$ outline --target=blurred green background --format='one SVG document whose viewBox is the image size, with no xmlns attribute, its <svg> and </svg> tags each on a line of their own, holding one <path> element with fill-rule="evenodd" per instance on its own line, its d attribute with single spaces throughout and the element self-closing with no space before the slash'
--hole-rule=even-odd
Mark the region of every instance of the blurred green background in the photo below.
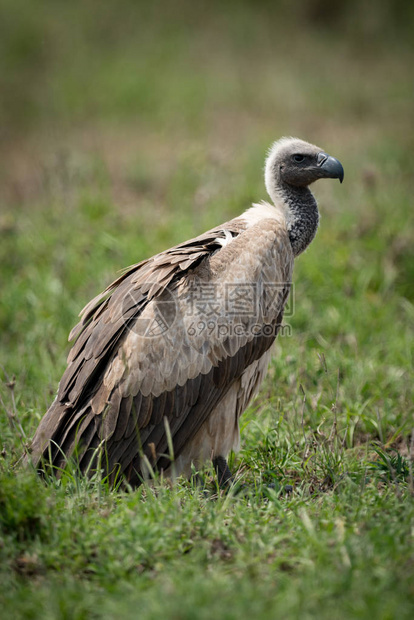
<svg viewBox="0 0 414 620">
<path fill-rule="evenodd" d="M 345 184 L 322 183 L 315 187 L 322 213 L 322 227 L 310 251 L 298 261 L 296 276 L 297 316 L 293 326 L 305 340 L 328 342 L 331 323 L 333 336 L 361 344 L 377 335 L 378 341 L 365 355 L 400 347 L 406 323 L 412 319 L 414 260 L 412 191 L 413 113 L 413 36 L 414 10 L 412 2 L 367 0 L 336 3 L 325 0 L 255 2 L 251 1 L 203 2 L 103 2 L 91 0 L 81 2 L 1 0 L 0 27 L 0 217 L 2 294 L 0 312 L 2 362 L 9 375 L 17 374 L 25 407 L 34 407 L 37 419 L 48 403 L 65 364 L 66 336 L 80 308 L 113 278 L 119 269 L 241 213 L 251 202 L 266 198 L 262 175 L 265 153 L 272 141 L 283 135 L 295 135 L 319 145 L 342 161 L 346 172 Z"/>
<path fill-rule="evenodd" d="M 252 202 L 266 198 L 263 180 L 264 154 L 274 139 L 291 134 L 317 144 L 344 163 L 345 183 L 323 182 L 314 186 L 323 219 L 316 240 L 295 267 L 295 315 L 289 319 L 293 336 L 279 340 L 270 372 L 260 396 L 244 418 L 243 450 L 234 464 L 253 480 L 276 471 L 303 494 L 292 499 L 292 532 L 304 521 L 308 539 L 294 537 L 285 547 L 285 556 L 298 558 L 288 580 L 279 581 L 283 598 L 276 600 L 261 588 L 262 608 L 253 594 L 275 570 L 279 580 L 285 569 L 262 556 L 267 542 L 254 548 L 267 573 L 256 567 L 245 583 L 241 577 L 248 553 L 236 532 L 234 557 L 228 565 L 224 550 L 198 558 L 201 573 L 186 555 L 170 579 L 189 579 L 210 600 L 221 585 L 202 576 L 216 562 L 226 575 L 226 588 L 244 588 L 244 603 L 232 613 L 232 599 L 222 598 L 226 617 L 273 613 L 339 618 L 335 604 L 320 607 L 313 597 L 321 583 L 329 595 L 342 596 L 342 608 L 353 617 L 412 617 L 412 568 L 410 516 L 403 512 L 399 488 L 391 503 L 376 507 L 377 486 L 369 497 L 355 491 L 338 509 L 345 539 L 356 536 L 349 567 L 337 568 L 336 547 L 328 541 L 323 553 L 301 512 L 304 497 L 315 496 L 315 527 L 329 530 L 331 507 L 317 495 L 350 471 L 363 481 L 374 445 L 397 450 L 401 458 L 409 459 L 413 424 L 414 266 L 413 154 L 414 150 L 414 3 L 401 0 L 358 0 L 188 1 L 0 0 L 0 363 L 2 475 L 11 476 L 12 466 L 52 399 L 66 362 L 67 336 L 84 304 L 114 278 L 118 270 L 240 214 Z M 10 616 L 17 607 L 15 592 L 21 596 L 20 614 L 35 617 L 41 608 L 48 617 L 88 617 L 101 587 L 108 589 L 114 565 L 82 551 L 86 538 L 72 546 L 56 529 L 53 547 L 32 546 L 29 574 L 21 568 L 27 543 L 51 506 L 62 529 L 69 509 L 81 520 L 70 499 L 39 487 L 39 509 L 35 497 L 19 521 L 25 533 L 0 539 Z M 164 611 L 165 573 L 147 558 L 151 571 L 162 581 L 139 581 L 149 618 Z M 356 507 L 351 520 L 359 531 L 348 530 L 346 509 L 356 501 L 384 516 L 376 538 L 357 538 L 364 530 Z M 172 594 L 174 617 L 197 617 L 208 616 L 208 608 L 175 585 Z M 16 477 L 0 497 L 0 506 L 21 507 L 35 482 Z M 63 595 L 46 582 L 36 594 L 36 579 L 59 566 L 68 581 Z M 79 570 L 87 585 L 76 612 L 65 611 Z M 404 521 L 383 541 L 387 513 L 393 523 Z M 249 517 L 237 515 L 240 530 L 249 540 Z M 188 508 L 188 519 L 204 518 L 205 506 Z M 134 616 L 135 602 L 127 596 L 124 611 Z M 167 539 L 159 561 L 174 555 Z M 371 567 L 389 562 L 388 570 L 371 574 Z M 193 534 L 200 549 L 209 536 Z M 317 584 L 306 567 L 313 565 L 320 578 Z M 174 503 L 163 508 L 173 523 Z M 126 550 L 115 536 L 112 549 Z M 129 573 L 121 574 L 126 583 L 136 583 Z M 105 516 L 117 520 L 116 506 Z M 294 598 L 300 582 L 304 598 Z M 108 593 L 108 609 L 118 609 Z M 335 436 L 337 444 L 323 443 Z"/>
</svg>

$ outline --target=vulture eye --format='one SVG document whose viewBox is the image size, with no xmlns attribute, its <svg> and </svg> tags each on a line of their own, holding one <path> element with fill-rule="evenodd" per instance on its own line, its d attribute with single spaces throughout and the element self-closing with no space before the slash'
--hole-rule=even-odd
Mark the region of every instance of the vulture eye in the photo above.
<svg viewBox="0 0 414 620">
<path fill-rule="evenodd" d="M 305 160 L 305 156 L 300 154 L 296 154 L 293 156 L 293 160 L 298 163 L 303 162 Z"/>
</svg>

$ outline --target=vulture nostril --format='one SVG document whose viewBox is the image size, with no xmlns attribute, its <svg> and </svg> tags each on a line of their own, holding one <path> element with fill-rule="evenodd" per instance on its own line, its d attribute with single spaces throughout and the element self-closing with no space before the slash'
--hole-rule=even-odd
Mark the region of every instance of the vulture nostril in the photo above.
<svg viewBox="0 0 414 620">
<path fill-rule="evenodd" d="M 327 153 L 322 152 L 318 154 L 317 159 L 317 164 L 318 166 L 322 166 L 328 158 L 329 157 Z"/>
</svg>

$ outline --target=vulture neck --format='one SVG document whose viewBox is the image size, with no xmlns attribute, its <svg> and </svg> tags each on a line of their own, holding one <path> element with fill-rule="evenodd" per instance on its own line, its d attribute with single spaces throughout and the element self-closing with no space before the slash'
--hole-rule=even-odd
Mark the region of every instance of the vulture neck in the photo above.
<svg viewBox="0 0 414 620">
<path fill-rule="evenodd" d="M 319 221 L 319 214 L 316 201 L 309 187 L 297 187 L 285 184 L 278 189 L 278 193 L 284 204 L 285 208 L 285 215 L 290 241 L 294 255 L 296 256 L 303 252 L 311 242 L 315 236 Z"/>
</svg>

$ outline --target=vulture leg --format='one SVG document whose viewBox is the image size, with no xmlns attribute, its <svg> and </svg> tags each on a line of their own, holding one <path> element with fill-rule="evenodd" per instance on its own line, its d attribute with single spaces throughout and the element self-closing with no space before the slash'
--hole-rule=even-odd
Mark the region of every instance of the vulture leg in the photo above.
<svg viewBox="0 0 414 620">
<path fill-rule="evenodd" d="M 213 465 L 216 472 L 220 488 L 226 488 L 231 485 L 235 481 L 228 466 L 226 459 L 222 456 L 219 456 L 213 459 Z"/>
</svg>

